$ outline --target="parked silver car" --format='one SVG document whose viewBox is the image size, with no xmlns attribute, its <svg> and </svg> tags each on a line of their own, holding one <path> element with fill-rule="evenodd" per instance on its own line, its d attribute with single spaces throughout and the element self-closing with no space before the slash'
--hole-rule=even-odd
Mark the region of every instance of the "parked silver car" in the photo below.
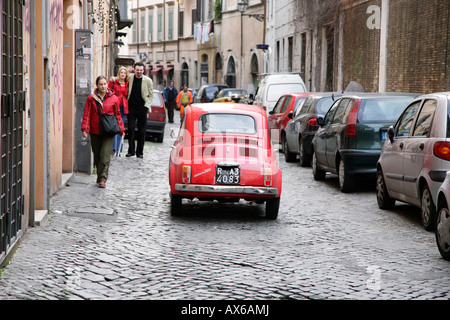
<svg viewBox="0 0 450 320">
<path fill-rule="evenodd" d="M 435 233 L 436 237 L 436 241 L 439 251 L 444 259 L 450 261 L 450 206 L 450 171 L 448 171 L 446 177 L 444 181 L 439 189 L 437 198 L 438 200 L 436 227 Z"/>
<path fill-rule="evenodd" d="M 388 137 L 385 142 L 377 166 L 377 201 L 380 208 L 385 209 L 392 208 L 397 200 L 417 206 L 421 208 L 422 222 L 426 230 L 434 230 L 436 219 L 437 192 L 446 176 L 446 171 L 450 169 L 450 92 L 444 92 L 419 96 L 411 102 L 399 118 L 395 125 L 389 128 L 387 133 Z"/>
</svg>

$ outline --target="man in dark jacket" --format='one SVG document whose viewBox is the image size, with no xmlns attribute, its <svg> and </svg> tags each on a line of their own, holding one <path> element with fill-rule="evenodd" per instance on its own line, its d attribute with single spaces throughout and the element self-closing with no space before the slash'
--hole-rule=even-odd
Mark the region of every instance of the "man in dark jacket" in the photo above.
<svg viewBox="0 0 450 320">
<path fill-rule="evenodd" d="M 169 123 L 173 123 L 174 121 L 174 112 L 176 105 L 176 100 L 178 93 L 177 89 L 174 86 L 174 82 L 172 79 L 169 83 L 169 86 L 165 88 L 163 92 L 163 96 L 168 113 Z"/>
</svg>

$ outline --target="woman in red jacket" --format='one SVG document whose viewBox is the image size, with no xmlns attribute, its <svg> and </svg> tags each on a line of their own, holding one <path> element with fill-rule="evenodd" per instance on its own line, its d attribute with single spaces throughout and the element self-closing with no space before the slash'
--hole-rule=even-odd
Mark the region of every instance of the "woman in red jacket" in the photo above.
<svg viewBox="0 0 450 320">
<path fill-rule="evenodd" d="M 120 102 L 120 110 L 122 122 L 125 123 L 128 112 L 129 114 L 128 107 L 128 102 L 127 98 L 129 90 L 129 85 L 128 78 L 129 74 L 127 68 L 123 67 L 119 67 L 117 78 L 111 79 L 108 83 L 108 88 L 119 98 Z M 120 155 L 122 151 L 123 147 L 121 144 L 121 138 L 120 134 L 117 134 L 114 139 L 113 148 L 112 148 L 115 155 Z"/>
<path fill-rule="evenodd" d="M 108 84 L 106 78 L 103 76 L 99 76 L 96 80 L 96 84 L 97 88 L 94 93 L 88 96 L 85 106 L 81 129 L 84 138 L 87 138 L 89 132 L 92 150 L 94 157 L 94 165 L 97 170 L 97 180 L 98 186 L 102 188 L 106 187 L 106 180 L 107 182 L 112 147 L 114 136 L 111 137 L 101 134 L 99 128 L 99 116 L 97 106 L 97 102 L 100 106 L 100 109 L 104 112 L 115 115 L 120 129 L 120 135 L 124 135 L 124 126 L 120 114 L 120 102 L 118 97 L 114 95 L 112 91 L 108 89 Z"/>
</svg>

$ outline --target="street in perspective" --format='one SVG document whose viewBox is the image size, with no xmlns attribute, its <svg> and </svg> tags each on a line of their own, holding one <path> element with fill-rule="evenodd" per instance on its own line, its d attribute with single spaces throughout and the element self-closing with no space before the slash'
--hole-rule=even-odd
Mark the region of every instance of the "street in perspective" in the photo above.
<svg viewBox="0 0 450 320">
<path fill-rule="evenodd" d="M 304 306 L 313 307 L 315 317 L 345 301 L 450 301 L 450 1 L 432 0 L 206 0 L 35 0 L 0 0 L 2 33 L 0 41 L 0 94 L 0 301 L 86 300 L 143 301 L 150 311 L 163 311 L 164 318 L 253 316 L 282 319 L 305 312 Z M 316 307 L 316 301 L 333 303 L 329 308 Z"/>
<path fill-rule="evenodd" d="M 355 193 L 344 194 L 339 191 L 337 177 L 329 174 L 324 181 L 314 181 L 310 168 L 301 168 L 298 163 L 286 163 L 283 154 L 277 153 L 283 176 L 283 186 L 278 219 L 270 221 L 264 217 L 264 207 L 260 204 L 243 201 L 228 204 L 183 200 L 184 209 L 181 215 L 171 217 L 167 165 L 173 138 L 179 127 L 179 112 L 174 123 L 168 125 L 163 143 L 146 141 L 144 158 L 113 157 L 108 188 L 98 189 L 94 176 L 75 174 L 51 200 L 51 210 L 47 222 L 29 230 L 0 278 L 0 300 L 17 299 L 144 299 L 167 300 L 252 299 L 256 300 L 309 299 L 450 299 L 449 262 L 442 259 L 436 247 L 434 234 L 423 229 L 419 210 L 409 205 L 399 205 L 387 212 L 378 208 L 375 195 L 375 182 L 362 182 Z"/>
</svg>

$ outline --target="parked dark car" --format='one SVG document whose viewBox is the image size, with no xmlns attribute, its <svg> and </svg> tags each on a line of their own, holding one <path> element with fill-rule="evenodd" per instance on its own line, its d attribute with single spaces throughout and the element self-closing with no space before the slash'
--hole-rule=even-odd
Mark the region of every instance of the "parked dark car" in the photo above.
<svg viewBox="0 0 450 320">
<path fill-rule="evenodd" d="M 430 231 L 434 230 L 436 219 L 436 205 L 438 205 L 438 191 L 446 176 L 446 172 L 450 169 L 450 134 L 449 127 L 450 105 L 450 92 L 443 92 L 424 95 L 416 98 L 407 107 L 394 126 L 388 129 L 388 138 L 383 147 L 377 166 L 377 201 L 380 209 L 389 209 L 394 207 L 396 200 L 408 203 L 421 208 L 422 223 L 425 229 Z"/>
<path fill-rule="evenodd" d="M 342 192 L 349 192 L 353 190 L 356 175 L 371 175 L 375 178 L 376 167 L 386 135 L 388 128 L 395 123 L 410 101 L 415 98 L 418 94 L 404 93 L 368 93 L 354 94 L 349 93 L 336 100 L 327 113 L 324 118 L 319 117 L 317 121 L 320 127 L 313 140 L 312 167 L 314 179 L 323 180 L 327 171 L 338 175 L 339 187 Z"/>
<path fill-rule="evenodd" d="M 206 85 L 202 85 L 199 89 L 195 97 L 193 97 L 193 103 L 205 103 L 212 102 L 215 98 L 216 93 L 225 88 L 228 88 L 228 85 L 224 84 L 208 84 Z"/>
<path fill-rule="evenodd" d="M 149 139 L 154 136 L 157 140 L 157 142 L 163 142 L 166 122 L 166 112 L 165 107 L 164 100 L 160 91 L 158 90 L 154 90 L 154 97 L 152 101 L 151 110 L 150 109 L 147 115 L 146 132 L 146 139 Z M 126 129 L 127 127 L 127 119 L 125 122 Z M 137 125 L 136 130 L 137 132 Z"/>
<path fill-rule="evenodd" d="M 305 98 L 297 110 L 288 114 L 288 117 L 292 119 L 287 125 L 285 129 L 285 136 L 283 148 L 285 159 L 288 162 L 295 161 L 298 154 L 301 167 L 310 166 L 312 153 L 312 141 L 319 127 L 317 122 L 317 118 L 321 117 L 323 118 L 330 108 L 335 100 L 342 96 L 342 93 L 336 93 L 329 92 L 325 93 L 318 93 L 312 94 Z"/>
<path fill-rule="evenodd" d="M 302 102 L 306 97 L 313 93 L 292 93 L 290 94 L 285 94 L 280 97 L 274 107 L 269 113 L 268 120 L 269 128 L 271 135 L 271 139 L 272 143 L 277 144 L 281 144 L 281 149 L 284 154 L 285 152 L 286 161 L 291 162 L 295 160 L 295 154 L 292 156 L 288 148 L 286 153 L 286 142 L 285 144 L 286 137 L 285 130 L 288 123 L 292 119 L 287 115 L 298 109 Z"/>
</svg>

